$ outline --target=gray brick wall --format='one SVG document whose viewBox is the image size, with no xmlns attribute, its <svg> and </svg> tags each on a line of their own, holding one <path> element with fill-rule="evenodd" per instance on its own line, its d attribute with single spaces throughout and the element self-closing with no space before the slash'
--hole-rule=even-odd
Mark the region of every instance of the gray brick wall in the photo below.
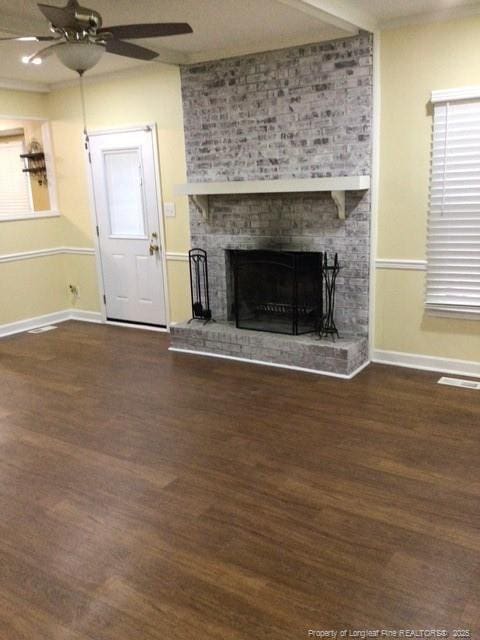
<svg viewBox="0 0 480 640">
<path fill-rule="evenodd" d="M 182 85 L 188 178 L 191 182 L 259 179 L 304 178 L 312 177 L 371 174 L 372 50 L 370 36 L 362 35 L 353 38 L 189 66 L 182 69 Z M 368 294 L 370 197 L 368 192 L 350 193 L 347 198 L 347 221 L 339 221 L 330 194 L 287 194 L 210 197 L 210 217 L 206 222 L 190 201 L 191 244 L 208 250 L 213 314 L 218 320 L 228 317 L 228 263 L 226 250 L 244 248 L 276 248 L 338 252 L 343 268 L 338 283 L 337 321 L 343 332 L 365 335 L 368 331 Z"/>
<path fill-rule="evenodd" d="M 370 174 L 370 150 L 372 78 L 372 52 L 370 36 L 363 36 L 190 66 L 182 68 L 182 87 L 187 157 L 188 180 L 201 181 L 320 177 L 334 175 Z"/>
</svg>

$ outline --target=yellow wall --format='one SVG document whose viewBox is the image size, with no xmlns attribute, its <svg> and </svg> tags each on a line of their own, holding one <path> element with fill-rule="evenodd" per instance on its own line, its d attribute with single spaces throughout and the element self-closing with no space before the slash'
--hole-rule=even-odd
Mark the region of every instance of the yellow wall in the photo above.
<svg viewBox="0 0 480 640">
<path fill-rule="evenodd" d="M 67 304 L 67 291 L 64 285 L 64 263 L 63 256 L 49 256 L 31 260 L 0 263 L 0 324 L 8 323 L 65 309 Z M 0 221 L 0 255 L 57 247 L 63 244 L 63 224 L 60 218 L 21 221 Z M 47 94 L 6 90 L 0 90 L 0 117 L 33 117 L 48 118 Z"/>
<path fill-rule="evenodd" d="M 56 312 L 69 308 L 68 301 L 68 291 L 65 285 L 65 261 L 69 256 L 55 255 L 53 256 L 0 264 L 0 298 L 3 302 L 0 313 L 0 324 L 8 323 Z"/>
<path fill-rule="evenodd" d="M 432 120 L 429 102 L 431 91 L 480 84 L 480 60 L 479 49 L 480 17 L 461 20 L 402 28 L 381 32 L 381 119 L 380 142 L 380 180 L 377 257 L 384 259 L 402 259 L 425 260 L 428 201 L 430 140 Z M 377 349 L 397 351 L 441 357 L 480 361 L 480 321 L 451 319 L 436 317 L 425 314 L 423 298 L 425 271 L 377 270 L 376 294 L 376 326 L 375 345 Z"/>
<path fill-rule="evenodd" d="M 140 70 L 136 69 L 115 78 L 85 83 L 87 122 L 90 131 L 156 122 L 157 131 L 163 201 L 176 203 L 176 218 L 166 218 L 166 252 L 186 252 L 189 248 L 188 204 L 186 198 L 173 197 L 173 184 L 185 182 L 185 155 L 180 76 L 179 69 L 173 66 L 156 64 Z M 69 246 L 93 247 L 83 142 L 83 128 L 79 87 L 73 86 L 52 92 L 48 98 L 56 165 L 59 205 L 65 221 L 65 244 Z M 183 320 L 190 316 L 187 273 L 183 262 L 173 261 L 168 263 L 171 321 Z M 72 263 L 71 277 L 80 288 L 80 298 L 75 304 L 82 309 L 98 310 L 98 289 L 92 279 L 94 257 L 76 256 Z M 82 268 L 76 270 L 73 263 L 83 264 Z M 83 268 L 88 261 L 92 263 L 88 268 Z"/>
<path fill-rule="evenodd" d="M 43 117 L 50 119 L 55 159 L 60 218 L 0 222 L 0 255 L 64 246 L 93 247 L 91 216 L 89 205 L 86 168 L 83 150 L 83 128 L 79 90 L 76 84 L 71 87 L 44 94 L 0 90 L 0 116 Z M 166 219 L 166 251 L 183 253 L 189 250 L 188 204 L 186 198 L 173 197 L 173 185 L 185 181 L 185 154 L 179 68 L 156 64 L 140 70 L 136 69 L 115 78 L 86 83 L 86 100 L 89 129 L 93 130 L 156 122 L 157 127 L 163 201 L 176 202 L 176 217 Z M 11 322 L 73 307 L 91 311 L 99 311 L 99 296 L 94 256 L 89 255 L 68 255 L 36 258 L 28 261 L 0 263 L 0 299 L 8 301 L 0 306 L 0 324 Z M 171 321 L 180 321 L 190 316 L 187 262 L 169 261 L 167 270 L 170 295 Z M 80 290 L 80 299 L 72 299 L 68 291 L 68 283 L 76 284 Z"/>
<path fill-rule="evenodd" d="M 4 118 L 29 117 L 47 117 L 47 94 L 43 93 L 18 91 L 0 88 L 0 117 Z"/>
</svg>

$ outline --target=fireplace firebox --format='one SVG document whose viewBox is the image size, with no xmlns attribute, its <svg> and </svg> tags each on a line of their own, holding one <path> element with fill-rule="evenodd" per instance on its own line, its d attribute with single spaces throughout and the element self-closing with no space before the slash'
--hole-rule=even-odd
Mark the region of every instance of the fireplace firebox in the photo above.
<svg viewBox="0 0 480 640">
<path fill-rule="evenodd" d="M 321 327 L 323 315 L 323 277 L 322 272 L 323 256 L 322 252 L 309 252 L 258 250 L 232 250 L 234 282 L 234 311 L 237 328 L 296 335 L 319 331 Z"/>
</svg>

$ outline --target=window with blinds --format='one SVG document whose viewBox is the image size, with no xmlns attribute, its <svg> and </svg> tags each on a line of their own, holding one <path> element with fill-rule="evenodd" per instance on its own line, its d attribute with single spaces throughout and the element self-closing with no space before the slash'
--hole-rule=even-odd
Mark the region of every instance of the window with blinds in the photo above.
<svg viewBox="0 0 480 640">
<path fill-rule="evenodd" d="M 3 216 L 12 216 L 18 214 L 24 214 L 32 211 L 32 202 L 29 175 L 23 172 L 24 164 L 20 156 L 24 151 L 24 146 L 22 141 L 17 141 L 13 142 L 0 143 L 0 218 Z"/>
<path fill-rule="evenodd" d="M 480 88 L 432 93 L 434 108 L 429 220 L 428 228 L 426 307 L 432 310 L 449 311 L 480 314 Z"/>
</svg>

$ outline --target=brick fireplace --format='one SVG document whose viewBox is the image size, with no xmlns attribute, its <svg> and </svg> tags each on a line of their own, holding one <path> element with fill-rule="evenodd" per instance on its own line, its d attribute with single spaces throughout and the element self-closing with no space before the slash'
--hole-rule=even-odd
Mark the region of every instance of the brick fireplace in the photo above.
<svg viewBox="0 0 480 640">
<path fill-rule="evenodd" d="M 329 193 L 289 193 L 210 196 L 208 217 L 190 199 L 191 246 L 207 250 L 211 307 L 216 326 L 183 325 L 172 328 L 173 347 L 274 362 L 292 362 L 299 367 L 349 375 L 367 359 L 369 291 L 370 195 L 369 190 L 346 193 L 346 220 L 340 220 Z M 371 166 L 372 56 L 371 39 L 366 34 L 353 38 L 189 66 L 182 69 L 182 88 L 187 156 L 188 182 L 302 179 L 333 176 L 370 175 Z M 243 332 L 231 326 L 231 250 L 267 250 L 338 253 L 342 268 L 337 281 L 336 323 L 344 339 L 335 343 L 319 340 L 314 336 L 253 336 L 254 332 Z"/>
</svg>

